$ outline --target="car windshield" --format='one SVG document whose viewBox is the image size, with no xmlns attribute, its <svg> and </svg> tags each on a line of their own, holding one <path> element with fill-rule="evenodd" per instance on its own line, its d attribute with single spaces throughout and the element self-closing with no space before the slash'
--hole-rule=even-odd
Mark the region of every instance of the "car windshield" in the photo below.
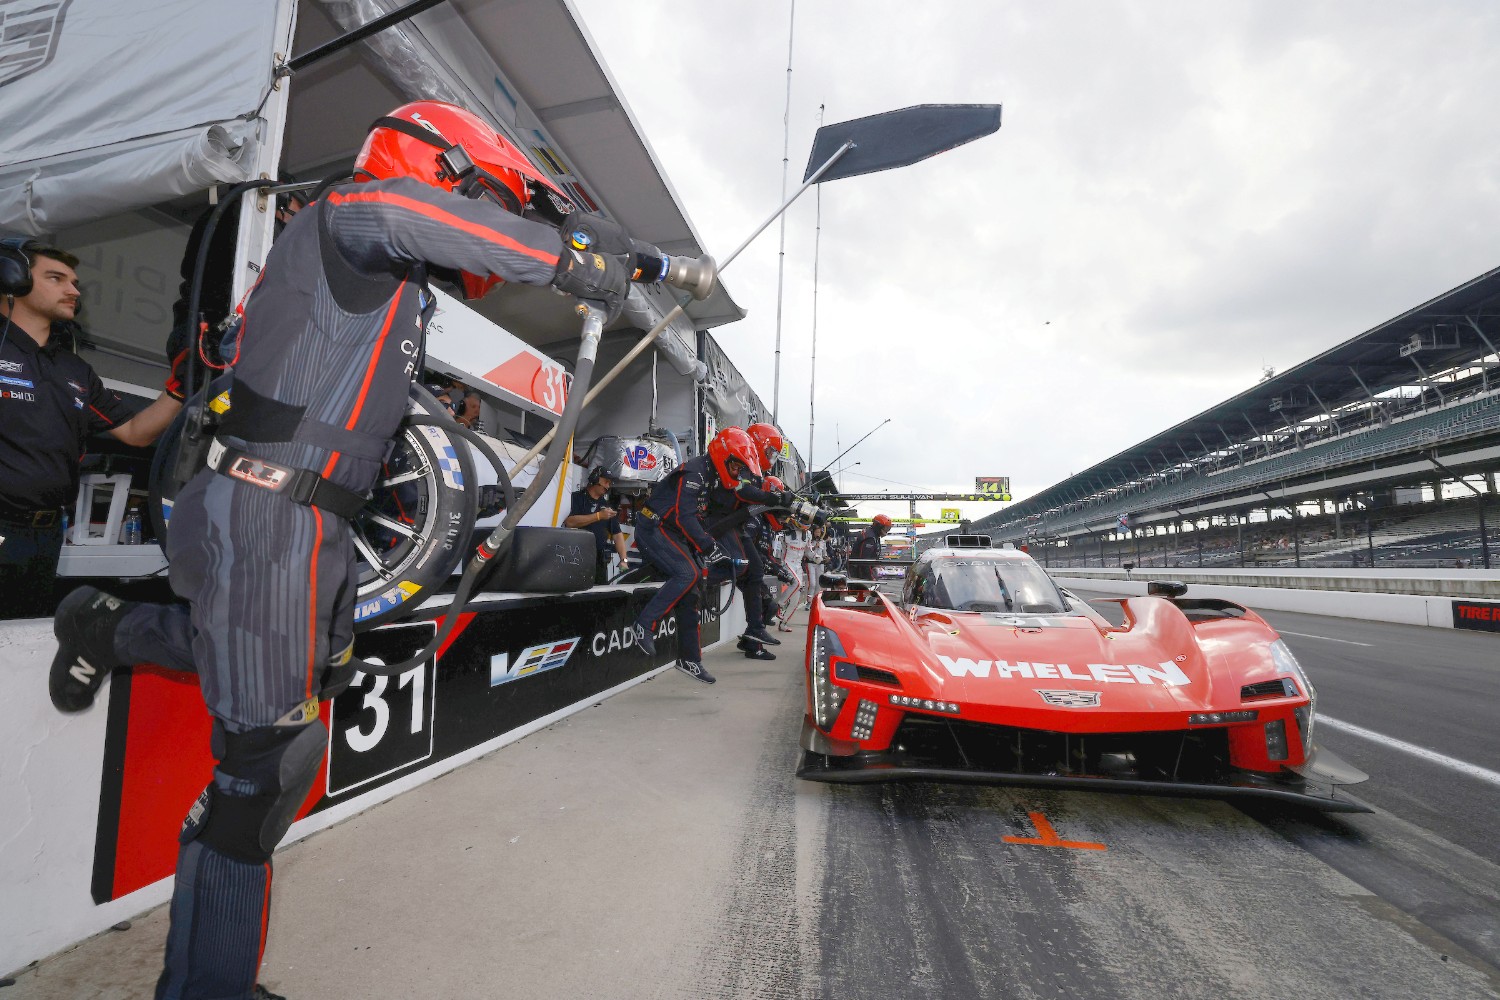
<svg viewBox="0 0 1500 1000">
<path fill-rule="evenodd" d="M 992 559 L 937 559 L 931 565 L 932 581 L 924 590 L 921 602 L 930 607 L 961 611 L 1016 613 L 1059 613 L 1065 610 L 1064 600 L 1056 586 L 1041 568 L 1030 562 L 1004 562 Z"/>
</svg>

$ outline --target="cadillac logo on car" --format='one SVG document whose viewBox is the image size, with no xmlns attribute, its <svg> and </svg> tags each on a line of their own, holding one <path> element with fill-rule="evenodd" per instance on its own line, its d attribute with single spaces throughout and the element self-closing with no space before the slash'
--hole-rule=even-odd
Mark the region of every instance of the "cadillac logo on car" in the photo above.
<svg viewBox="0 0 1500 1000">
<path fill-rule="evenodd" d="M 1061 707 L 1078 708 L 1096 707 L 1100 705 L 1101 692 L 1093 691 L 1068 690 L 1035 689 L 1047 704 Z"/>
</svg>

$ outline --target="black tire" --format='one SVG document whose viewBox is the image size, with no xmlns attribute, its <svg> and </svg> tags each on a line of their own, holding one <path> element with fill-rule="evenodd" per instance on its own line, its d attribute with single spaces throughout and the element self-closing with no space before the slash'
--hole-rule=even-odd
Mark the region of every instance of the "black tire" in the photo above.
<svg viewBox="0 0 1500 1000">
<path fill-rule="evenodd" d="M 479 489 L 472 452 L 461 438 L 433 425 L 404 426 L 368 505 L 353 521 L 359 559 L 354 629 L 360 632 L 415 613 L 424 601 L 446 583 L 465 553 L 477 512 Z M 185 417 L 181 413 L 160 439 L 152 470 L 150 511 L 159 542 L 165 547 L 172 503 L 180 486 L 171 475 Z M 437 416 L 447 412 L 425 389 L 413 383 L 407 414 Z"/>
</svg>

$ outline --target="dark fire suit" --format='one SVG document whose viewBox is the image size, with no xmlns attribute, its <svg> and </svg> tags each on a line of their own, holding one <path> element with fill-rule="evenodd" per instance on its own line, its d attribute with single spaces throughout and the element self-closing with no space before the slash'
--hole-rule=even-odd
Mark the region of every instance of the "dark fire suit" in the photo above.
<svg viewBox="0 0 1500 1000">
<path fill-rule="evenodd" d="M 698 580 L 702 572 L 699 559 L 716 545 L 703 523 L 710 483 L 718 481 L 718 472 L 705 454 L 685 462 L 655 486 L 637 515 L 635 541 L 643 556 L 668 578 L 639 615 L 635 623 L 654 635 L 669 612 L 674 613 L 681 659 L 691 662 L 701 662 Z"/>
<path fill-rule="evenodd" d="M 716 586 L 733 578 L 744 599 L 747 630 L 763 629 L 765 624 L 760 597 L 765 567 L 756 546 L 748 540 L 745 533 L 752 518 L 747 514 L 750 505 L 777 505 L 780 501 L 780 494 L 765 491 L 756 484 L 742 482 L 734 489 L 726 488 L 716 476 L 707 494 L 707 522 L 718 530 L 717 542 L 733 561 L 723 561 L 710 570 L 708 578 L 710 584 Z"/>
<path fill-rule="evenodd" d="M 271 855 L 309 791 L 328 741 L 318 704 L 351 679 L 342 669 L 352 647 L 355 553 L 349 521 L 316 504 L 303 505 L 268 487 L 281 470 L 307 470 L 357 495 L 372 488 L 406 407 L 432 297 L 420 279 L 426 265 L 543 286 L 554 277 L 562 242 L 555 229 L 405 178 L 336 187 L 290 222 L 272 249 L 259 282 L 247 297 L 233 376 L 232 406 L 215 439 L 220 465 L 197 473 L 176 498 L 168 541 L 172 587 L 192 605 L 141 605 L 123 618 L 114 643 L 121 659 L 196 671 L 213 724 L 214 777 L 184 822 L 159 999 L 248 996 L 256 981 L 270 899 Z"/>
<path fill-rule="evenodd" d="M 876 525 L 871 524 L 855 537 L 850 552 L 850 576 L 857 579 L 872 580 L 877 579 L 875 563 L 871 562 L 855 562 L 851 560 L 878 560 L 880 556 L 882 535 Z"/>
</svg>

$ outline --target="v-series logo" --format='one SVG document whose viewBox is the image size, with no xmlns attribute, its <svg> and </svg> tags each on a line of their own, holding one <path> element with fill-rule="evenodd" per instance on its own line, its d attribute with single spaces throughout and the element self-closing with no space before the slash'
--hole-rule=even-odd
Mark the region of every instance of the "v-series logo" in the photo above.
<svg viewBox="0 0 1500 1000">
<path fill-rule="evenodd" d="M 1142 665 L 1088 664 L 1083 672 L 1075 672 L 1070 665 L 1020 661 L 1013 663 L 1003 660 L 975 660 L 967 658 L 951 658 L 940 654 L 939 658 L 951 676 L 989 678 L 993 669 L 995 677 L 1002 679 L 1017 677 L 1031 679 L 1068 679 L 1106 683 L 1159 684 L 1170 687 L 1186 685 L 1191 681 L 1173 661 L 1163 661 L 1154 668 Z"/>
</svg>

